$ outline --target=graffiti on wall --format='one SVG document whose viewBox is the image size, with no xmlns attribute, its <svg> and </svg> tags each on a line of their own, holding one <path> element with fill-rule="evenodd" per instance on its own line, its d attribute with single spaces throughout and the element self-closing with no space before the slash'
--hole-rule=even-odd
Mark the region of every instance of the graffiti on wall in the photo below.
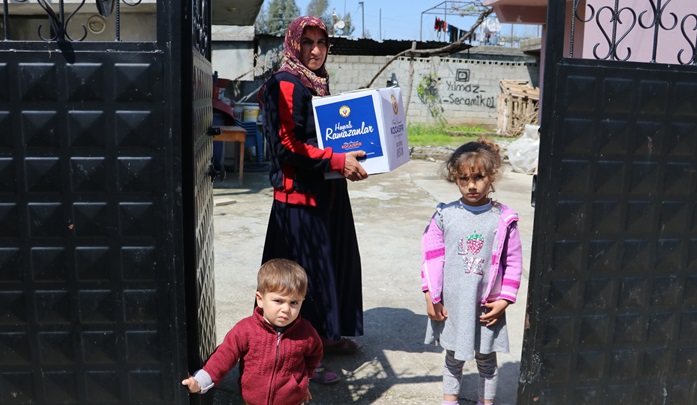
<svg viewBox="0 0 697 405">
<path fill-rule="evenodd" d="M 434 73 L 423 76 L 417 87 L 417 94 L 422 103 L 426 104 L 431 116 L 441 123 L 445 123 L 446 122 L 442 114 L 443 113 L 443 109 L 441 105 L 441 100 L 438 89 L 439 84 L 441 79 Z"/>
<path fill-rule="evenodd" d="M 496 109 L 496 96 L 487 96 L 486 91 L 477 84 L 470 81 L 471 75 L 469 69 L 457 69 L 454 80 L 444 80 L 447 95 L 441 101 L 446 104 L 463 105 L 473 107 L 482 107 L 492 109 Z"/>
</svg>

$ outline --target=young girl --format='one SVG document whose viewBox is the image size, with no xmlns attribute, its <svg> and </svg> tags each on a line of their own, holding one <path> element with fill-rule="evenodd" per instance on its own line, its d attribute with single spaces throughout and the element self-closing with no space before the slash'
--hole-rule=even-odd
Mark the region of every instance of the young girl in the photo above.
<svg viewBox="0 0 697 405">
<path fill-rule="evenodd" d="M 479 404 L 493 404 L 497 387 L 497 352 L 507 353 L 509 349 L 505 315 L 506 308 L 515 301 L 520 282 L 522 267 L 521 244 L 517 227 L 518 215 L 510 208 L 489 198 L 502 163 L 498 146 L 484 138 L 459 146 L 444 164 L 444 177 L 457 185 L 462 197 L 451 203 L 440 203 L 423 235 L 422 242 L 422 289 L 425 293 L 429 322 L 427 327 L 426 342 L 440 344 L 446 351 L 445 364 L 443 372 L 443 405 L 457 405 L 464 361 L 475 359 L 480 376 L 478 394 Z"/>
</svg>

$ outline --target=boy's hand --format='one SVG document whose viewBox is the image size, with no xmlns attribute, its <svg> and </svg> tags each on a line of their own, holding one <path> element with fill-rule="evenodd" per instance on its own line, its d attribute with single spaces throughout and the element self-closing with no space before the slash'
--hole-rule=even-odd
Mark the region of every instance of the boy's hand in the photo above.
<svg viewBox="0 0 697 405">
<path fill-rule="evenodd" d="M 308 386 L 307 392 L 306 390 L 305 401 L 306 403 L 310 401 L 312 399 L 312 395 L 311 395 L 309 387 Z"/>
<path fill-rule="evenodd" d="M 509 301 L 505 300 L 499 300 L 487 303 L 483 306 L 488 309 L 488 312 L 480 316 L 480 321 L 486 324 L 486 326 L 491 326 L 497 323 L 499 319 L 503 314 L 510 303 Z"/>
<path fill-rule="evenodd" d="M 188 389 L 190 393 L 197 393 L 201 391 L 201 388 L 198 382 L 191 376 L 190 376 L 186 379 L 182 380 L 182 385 L 187 386 Z"/>
<path fill-rule="evenodd" d="M 441 321 L 448 317 L 447 312 L 441 302 L 434 304 L 431 299 L 430 290 L 425 293 L 427 309 L 427 312 L 429 319 L 434 320 Z"/>
</svg>

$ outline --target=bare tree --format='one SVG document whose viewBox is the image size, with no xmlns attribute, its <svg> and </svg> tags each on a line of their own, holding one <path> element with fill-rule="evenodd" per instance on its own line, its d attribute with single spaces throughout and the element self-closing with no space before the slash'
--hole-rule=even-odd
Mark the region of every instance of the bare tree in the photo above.
<svg viewBox="0 0 697 405">
<path fill-rule="evenodd" d="M 489 15 L 493 13 L 493 9 L 487 7 L 479 16 L 477 20 L 466 34 L 461 37 L 456 41 L 440 48 L 435 49 L 421 50 L 415 48 L 415 46 L 399 53 L 386 62 L 386 63 L 374 76 L 366 85 L 360 88 L 369 88 L 385 69 L 392 63 L 399 58 L 405 56 L 409 57 L 422 56 L 438 55 L 452 53 L 461 45 L 472 36 L 477 29 Z"/>
</svg>

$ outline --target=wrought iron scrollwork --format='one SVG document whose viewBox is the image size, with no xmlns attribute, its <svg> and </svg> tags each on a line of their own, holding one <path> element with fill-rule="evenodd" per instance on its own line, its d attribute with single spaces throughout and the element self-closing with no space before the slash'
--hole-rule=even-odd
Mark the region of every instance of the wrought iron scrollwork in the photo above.
<svg viewBox="0 0 697 405">
<path fill-rule="evenodd" d="M 692 54 L 691 58 L 686 62 L 682 62 L 682 55 L 685 49 L 681 49 L 678 53 L 677 57 L 680 64 L 697 64 L 697 15 L 691 14 L 686 16 L 682 19 L 681 26 L 681 30 L 682 34 L 686 41 L 690 46 L 690 50 Z M 694 39 L 694 42 L 691 40 L 689 35 L 686 31 L 685 27 L 689 19 L 695 20 L 694 26 L 691 28 Z"/>
<path fill-rule="evenodd" d="M 49 21 L 49 33 L 45 32 L 46 28 L 41 24 L 38 29 L 38 38 L 45 41 L 82 41 L 86 39 L 88 34 L 88 28 L 83 24 L 81 25 L 82 31 L 82 36 L 73 38 L 69 33 L 69 26 L 72 18 L 82 9 L 85 4 L 85 0 L 82 0 L 76 4 L 75 9 L 66 17 L 64 0 L 53 2 L 49 0 L 36 0 L 38 5 L 43 9 L 47 16 Z M 98 13 L 104 17 L 109 17 L 114 14 L 115 23 L 116 41 L 120 41 L 120 4 L 122 3 L 127 6 L 134 7 L 141 4 L 143 0 L 96 0 L 95 5 Z M 10 25 L 9 0 L 3 0 L 3 18 L 4 40 L 7 41 L 11 40 Z M 24 3 L 29 0 L 14 0 L 15 3 Z M 53 8 L 57 3 L 57 11 Z"/>
<path fill-rule="evenodd" d="M 67 29 L 70 21 L 85 4 L 85 0 L 83 0 L 79 3 L 74 11 L 66 18 L 65 17 L 64 1 L 59 1 L 59 11 L 57 15 L 49 3 L 45 0 L 37 0 L 37 2 L 48 15 L 50 24 L 50 32 L 52 35 L 45 37 L 42 33 L 43 24 L 38 27 L 38 34 L 40 38 L 46 41 L 83 41 L 87 36 L 87 29 L 84 24 L 82 25 L 83 33 L 82 37 L 78 39 L 75 39 L 70 36 Z"/>
<path fill-rule="evenodd" d="M 682 19 L 674 12 L 667 9 L 673 0 L 646 0 L 649 10 L 636 5 L 620 7 L 619 0 L 615 0 L 613 6 L 607 5 L 600 7 L 597 11 L 590 5 L 586 4 L 589 14 L 588 18 L 582 18 L 579 14 L 578 5 L 580 0 L 573 0 L 573 16 L 571 25 L 569 55 L 574 57 L 574 35 L 576 28 L 576 22 L 583 24 L 594 22 L 607 44 L 607 53 L 601 55 L 598 51 L 603 47 L 603 43 L 597 43 L 593 46 L 592 53 L 595 58 L 601 60 L 609 60 L 626 61 L 631 58 L 632 50 L 630 46 L 626 46 L 626 56 L 620 57 L 621 44 L 634 29 L 652 30 L 652 44 L 651 63 L 656 63 L 661 33 L 674 30 L 679 26 L 683 36 L 688 46 L 678 51 L 677 60 L 680 64 L 697 64 L 697 14 L 691 13 L 682 16 Z M 683 54 L 691 54 L 688 61 L 683 60 Z M 637 15 L 637 9 L 644 9 Z M 609 20 L 604 19 L 609 13 Z M 689 25 L 694 21 L 694 26 Z"/>
<path fill-rule="evenodd" d="M 642 12 L 639 17 L 639 24 L 642 28 L 647 29 L 653 28 L 654 32 L 653 38 L 652 57 L 651 63 L 656 63 L 657 48 L 659 31 L 662 29 L 669 31 L 674 29 L 678 23 L 678 16 L 674 13 L 669 13 L 674 19 L 672 27 L 667 27 L 663 22 L 663 14 L 667 5 L 672 1 L 668 0 L 661 6 L 661 0 L 658 0 L 658 3 L 654 3 L 654 0 L 649 0 L 653 13 L 653 18 L 650 24 L 644 25 L 642 21 L 643 16 L 647 15 L 647 11 Z"/>
<path fill-rule="evenodd" d="M 625 61 L 631 57 L 631 48 L 627 46 L 627 57 L 620 59 L 617 52 L 620 44 L 634 28 L 637 22 L 637 16 L 635 11 L 628 7 L 618 8 L 618 0 L 615 0 L 615 7 L 614 9 L 608 6 L 604 6 L 599 9 L 596 16 L 598 27 L 608 43 L 608 51 L 606 55 L 602 57 L 598 55 L 597 51 L 600 46 L 600 42 L 593 47 L 593 55 L 598 59 L 611 59 Z M 618 24 L 624 25 L 621 19 L 621 16 L 624 11 L 629 12 L 631 19 L 631 24 L 627 30 L 617 39 L 618 31 L 617 33 Z M 612 25 L 612 31 L 610 37 L 600 21 L 601 14 L 605 11 L 610 11 L 610 22 Z"/>
</svg>

